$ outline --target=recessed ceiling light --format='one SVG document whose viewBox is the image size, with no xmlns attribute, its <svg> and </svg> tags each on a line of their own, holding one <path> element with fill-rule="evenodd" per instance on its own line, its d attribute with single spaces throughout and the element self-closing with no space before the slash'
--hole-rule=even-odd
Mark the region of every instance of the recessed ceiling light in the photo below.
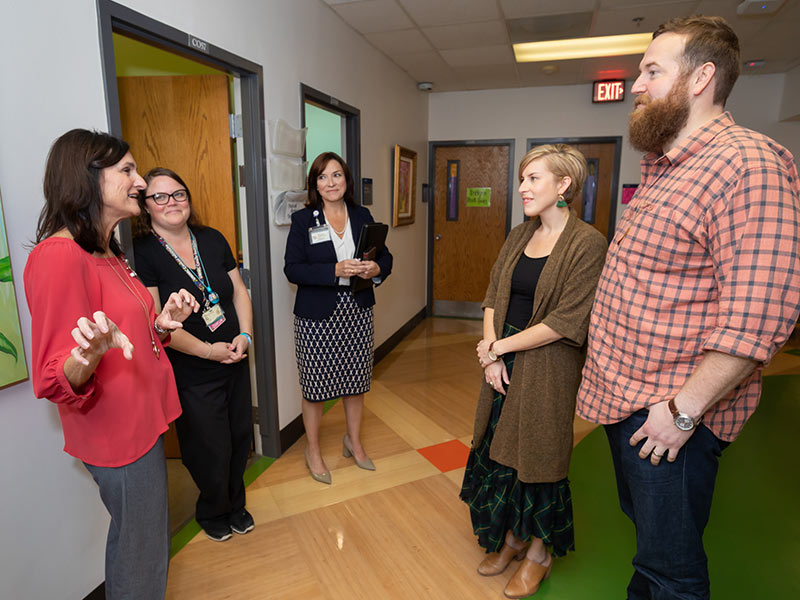
<svg viewBox="0 0 800 600">
<path fill-rule="evenodd" d="M 652 40 L 652 32 L 646 33 L 610 36 L 567 39 L 513 44 L 513 48 L 517 62 L 541 62 L 598 57 L 642 54 Z"/>
</svg>

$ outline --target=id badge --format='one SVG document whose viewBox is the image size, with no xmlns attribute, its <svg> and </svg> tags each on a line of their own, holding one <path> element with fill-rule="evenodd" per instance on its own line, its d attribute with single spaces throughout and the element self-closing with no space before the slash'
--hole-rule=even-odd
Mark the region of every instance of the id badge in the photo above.
<svg viewBox="0 0 800 600">
<path fill-rule="evenodd" d="M 327 225 L 322 225 L 318 226 L 309 228 L 309 240 L 311 245 L 326 242 L 331 240 L 330 231 Z"/>
<path fill-rule="evenodd" d="M 212 332 L 221 326 L 226 320 L 221 305 L 217 304 L 203 311 L 202 316 L 205 323 Z"/>
</svg>

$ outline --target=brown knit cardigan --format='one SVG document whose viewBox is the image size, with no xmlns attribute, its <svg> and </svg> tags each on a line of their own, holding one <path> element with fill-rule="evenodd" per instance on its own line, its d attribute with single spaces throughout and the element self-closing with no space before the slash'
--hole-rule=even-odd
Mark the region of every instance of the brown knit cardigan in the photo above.
<svg viewBox="0 0 800 600">
<path fill-rule="evenodd" d="M 600 232 L 579 218 L 572 212 L 542 271 L 534 295 L 533 313 L 528 327 L 542 322 L 563 336 L 560 340 L 538 348 L 517 352 L 510 384 L 490 449 L 490 459 L 516 470 L 521 481 L 530 483 L 559 481 L 567 476 L 572 448 L 574 412 L 581 371 L 585 358 L 586 339 L 591 307 L 608 245 Z M 512 273 L 540 221 L 537 217 L 514 228 L 510 233 L 492 269 L 490 281 L 482 308 L 494 308 L 494 329 L 498 336 L 502 333 L 509 302 Z M 484 380 L 478 401 L 472 448 L 477 448 L 486 430 L 495 391 Z"/>
</svg>

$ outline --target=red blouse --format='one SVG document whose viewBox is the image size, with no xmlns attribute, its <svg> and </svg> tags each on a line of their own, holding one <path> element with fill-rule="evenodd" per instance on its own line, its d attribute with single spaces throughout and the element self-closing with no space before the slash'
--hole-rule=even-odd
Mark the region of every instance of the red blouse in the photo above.
<svg viewBox="0 0 800 600">
<path fill-rule="evenodd" d="M 94 466 L 117 467 L 132 463 L 149 451 L 171 421 L 178 417 L 181 411 L 172 369 L 157 335 L 153 334 L 160 353 L 158 358 L 154 355 L 150 333 L 155 316 L 152 297 L 137 277 L 131 277 L 120 258 L 98 258 L 86 252 L 72 239 L 51 237 L 38 244 L 31 252 L 24 271 L 25 292 L 32 319 L 33 388 L 36 395 L 50 400 L 58 405 L 67 453 Z M 80 317 L 92 318 L 95 311 L 103 311 L 129 339 L 134 346 L 133 359 L 128 362 L 119 349 L 112 349 L 103 356 L 91 378 L 78 390 L 73 390 L 64 373 L 64 364 L 75 344 L 71 332 Z M 146 303 L 147 316 L 140 301 L 136 296 Z"/>
</svg>

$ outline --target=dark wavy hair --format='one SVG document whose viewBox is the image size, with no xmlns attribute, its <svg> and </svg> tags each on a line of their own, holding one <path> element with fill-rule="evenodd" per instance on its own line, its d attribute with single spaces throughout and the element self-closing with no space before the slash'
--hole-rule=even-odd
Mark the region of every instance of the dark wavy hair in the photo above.
<svg viewBox="0 0 800 600">
<path fill-rule="evenodd" d="M 325 169 L 330 161 L 335 160 L 341 165 L 346 181 L 346 190 L 344 196 L 345 203 L 349 206 L 355 206 L 353 187 L 353 182 L 352 175 L 345 161 L 337 154 L 333 152 L 325 152 L 317 156 L 310 168 L 307 180 L 308 196 L 308 201 L 306 206 L 315 209 L 319 209 L 323 206 L 323 201 L 317 189 L 317 180 L 319 176 Z"/>
<path fill-rule="evenodd" d="M 164 167 L 154 167 L 144 175 L 144 179 L 148 186 L 153 179 L 160 176 L 165 176 L 171 178 L 183 187 L 187 192 L 187 200 L 190 210 L 190 215 L 186 225 L 192 227 L 202 227 L 202 223 L 197 215 L 192 203 L 192 196 L 189 187 L 181 177 L 176 172 Z M 149 234 L 152 227 L 152 223 L 150 215 L 146 209 L 146 200 L 145 202 L 146 190 L 139 195 L 139 204 L 141 211 L 139 215 L 132 220 L 132 234 L 135 239 Z"/>
<path fill-rule="evenodd" d="M 43 184 L 45 203 L 39 218 L 36 235 L 36 243 L 66 228 L 82 249 L 89 252 L 105 252 L 101 218 L 103 205 L 100 178 L 101 171 L 118 163 L 129 151 L 128 142 L 107 133 L 74 128 L 61 136 L 53 143 L 48 155 Z M 119 255 L 120 249 L 112 233 L 110 244 L 112 252 Z"/>
<path fill-rule="evenodd" d="M 695 16 L 674 18 L 659 26 L 653 34 L 653 39 L 665 33 L 673 33 L 687 37 L 682 57 L 682 66 L 683 74 L 687 75 L 706 62 L 714 63 L 716 70 L 715 76 L 716 82 L 712 103 L 724 106 L 729 95 L 740 73 L 740 50 L 738 38 L 733 30 L 722 17 L 695 15 Z"/>
</svg>

